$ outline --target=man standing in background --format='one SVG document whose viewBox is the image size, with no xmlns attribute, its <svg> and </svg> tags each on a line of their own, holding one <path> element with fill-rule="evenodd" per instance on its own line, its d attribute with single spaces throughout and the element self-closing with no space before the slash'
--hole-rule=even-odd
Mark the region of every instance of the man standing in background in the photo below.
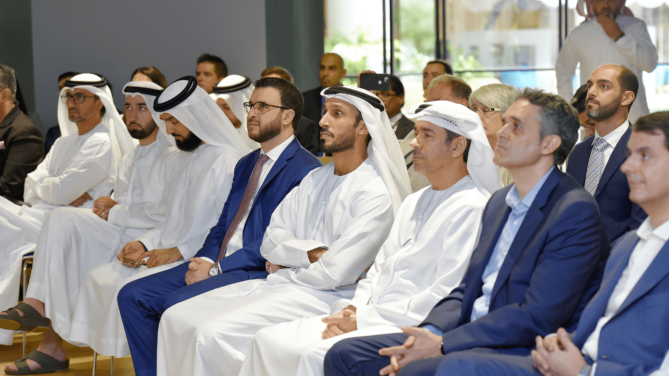
<svg viewBox="0 0 669 376">
<path fill-rule="evenodd" d="M 221 58 L 217 56 L 205 53 L 198 58 L 196 72 L 197 84 L 209 94 L 212 94 L 213 88 L 217 83 L 228 75 L 228 71 L 226 63 Z"/>
</svg>

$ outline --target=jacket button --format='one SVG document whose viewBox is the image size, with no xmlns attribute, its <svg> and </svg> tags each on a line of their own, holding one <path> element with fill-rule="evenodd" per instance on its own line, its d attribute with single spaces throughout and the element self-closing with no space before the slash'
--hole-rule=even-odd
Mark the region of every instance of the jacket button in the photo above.
<svg viewBox="0 0 669 376">
<path fill-rule="evenodd" d="M 602 354 L 601 359 L 608 359 L 611 357 L 608 355 L 603 355 Z"/>
</svg>

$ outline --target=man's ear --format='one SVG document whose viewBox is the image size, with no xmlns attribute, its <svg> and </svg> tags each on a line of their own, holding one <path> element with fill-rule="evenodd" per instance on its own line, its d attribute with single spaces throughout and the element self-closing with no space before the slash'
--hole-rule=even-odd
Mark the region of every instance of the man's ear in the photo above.
<svg viewBox="0 0 669 376">
<path fill-rule="evenodd" d="M 356 130 L 356 132 L 357 134 L 366 136 L 369 135 L 369 132 L 363 119 L 358 124 Z"/>
<path fill-rule="evenodd" d="M 469 108 L 469 103 L 468 99 L 464 98 L 460 98 L 458 102 L 460 104 L 468 108 Z"/>
<path fill-rule="evenodd" d="M 633 102 L 635 98 L 635 94 L 631 91 L 628 90 L 628 91 L 623 92 L 622 97 L 621 106 L 628 106 Z"/>
<path fill-rule="evenodd" d="M 545 137 L 541 141 L 542 155 L 549 155 L 554 154 L 557 149 L 561 146 L 562 141 L 559 135 L 550 135 Z"/>
<path fill-rule="evenodd" d="M 0 101 L 4 102 L 5 101 L 11 100 L 11 92 L 9 88 L 5 88 L 1 90 L 0 91 Z"/>
<path fill-rule="evenodd" d="M 404 104 L 405 102 L 405 98 L 404 95 L 400 95 L 399 97 L 398 95 L 398 98 L 400 102 L 400 106 L 401 108 Z"/>
<path fill-rule="evenodd" d="M 288 110 L 284 111 L 282 119 L 282 125 L 291 125 L 292 127 L 292 122 L 295 117 L 295 111 L 293 110 Z"/>
<path fill-rule="evenodd" d="M 456 159 L 462 156 L 464 153 L 466 149 L 467 144 L 467 140 L 464 136 L 459 136 L 451 141 L 450 145 L 451 149 L 451 153 L 453 158 Z"/>
</svg>

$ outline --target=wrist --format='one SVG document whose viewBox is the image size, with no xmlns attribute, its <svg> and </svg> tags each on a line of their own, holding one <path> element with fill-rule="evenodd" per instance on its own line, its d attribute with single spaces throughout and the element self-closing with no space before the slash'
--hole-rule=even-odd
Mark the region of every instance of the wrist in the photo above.
<svg viewBox="0 0 669 376">
<path fill-rule="evenodd" d="M 621 32 L 617 38 L 616 37 L 614 41 L 616 42 L 621 39 L 621 38 L 625 36 L 625 33 L 621 31 Z"/>
<path fill-rule="evenodd" d="M 145 246 L 143 242 L 139 241 L 136 241 L 140 244 L 141 244 L 144 249 L 145 252 L 148 252 L 148 250 L 146 246 Z"/>
</svg>

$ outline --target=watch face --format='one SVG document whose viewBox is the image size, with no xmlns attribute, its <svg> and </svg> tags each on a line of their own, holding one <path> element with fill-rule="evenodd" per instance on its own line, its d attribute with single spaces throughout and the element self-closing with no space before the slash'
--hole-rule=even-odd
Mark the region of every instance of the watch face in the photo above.
<svg viewBox="0 0 669 376">
<path fill-rule="evenodd" d="M 209 270 L 209 274 L 210 276 L 214 276 L 218 274 L 218 267 L 216 265 L 212 265 Z"/>
</svg>

